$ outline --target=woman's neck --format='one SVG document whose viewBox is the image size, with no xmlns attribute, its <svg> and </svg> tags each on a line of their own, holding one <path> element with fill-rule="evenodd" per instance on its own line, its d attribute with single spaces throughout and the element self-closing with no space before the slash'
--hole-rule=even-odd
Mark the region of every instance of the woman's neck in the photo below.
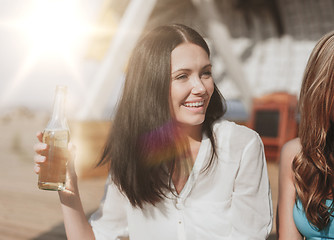
<svg viewBox="0 0 334 240">
<path fill-rule="evenodd" d="M 178 130 L 183 137 L 188 140 L 189 144 L 201 142 L 202 138 L 202 125 L 190 126 L 182 126 L 180 125 Z"/>
</svg>

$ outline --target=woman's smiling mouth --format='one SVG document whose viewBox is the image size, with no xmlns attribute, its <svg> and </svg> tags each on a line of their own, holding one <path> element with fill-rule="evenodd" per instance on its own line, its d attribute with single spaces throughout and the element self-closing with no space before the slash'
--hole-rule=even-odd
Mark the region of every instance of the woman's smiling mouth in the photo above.
<svg viewBox="0 0 334 240">
<path fill-rule="evenodd" d="M 198 107 L 202 107 L 204 105 L 204 101 L 199 101 L 197 102 L 190 102 L 184 103 L 184 106 L 194 108 Z"/>
</svg>

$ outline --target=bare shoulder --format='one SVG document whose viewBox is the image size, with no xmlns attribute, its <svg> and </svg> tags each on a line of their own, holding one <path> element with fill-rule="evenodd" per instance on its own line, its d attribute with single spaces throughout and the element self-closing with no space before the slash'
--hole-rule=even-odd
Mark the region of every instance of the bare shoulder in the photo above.
<svg viewBox="0 0 334 240">
<path fill-rule="evenodd" d="M 294 138 L 296 139 L 293 139 L 284 144 L 284 145 L 281 151 L 280 165 L 287 165 L 291 166 L 291 164 L 295 156 L 300 152 L 301 148 L 300 139 L 298 138 Z"/>
<path fill-rule="evenodd" d="M 283 148 L 282 149 L 282 154 L 285 155 L 294 157 L 296 155 L 300 152 L 301 148 L 300 139 L 298 138 L 294 138 L 296 139 L 293 139 L 284 144 Z"/>
</svg>

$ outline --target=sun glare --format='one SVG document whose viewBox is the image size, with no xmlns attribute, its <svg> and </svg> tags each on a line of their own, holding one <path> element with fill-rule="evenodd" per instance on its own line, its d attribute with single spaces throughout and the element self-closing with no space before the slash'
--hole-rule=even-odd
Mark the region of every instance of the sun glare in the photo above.
<svg viewBox="0 0 334 240">
<path fill-rule="evenodd" d="M 58 55 L 68 60 L 77 49 L 76 48 L 80 45 L 80 41 L 90 32 L 88 23 L 84 21 L 84 18 L 80 12 L 80 8 L 77 3 L 77 1 L 59 0 L 37 0 L 29 13 L 23 21 L 23 30 L 31 45 L 32 53 L 37 57 L 46 57 L 49 55 Z"/>
<path fill-rule="evenodd" d="M 84 4 L 79 0 L 31 0 L 26 2 L 25 10 L 19 15 L 13 16 L 9 19 L 2 20 L 0 24 L 1 28 L 7 28 L 18 32 L 24 41 L 27 52 L 25 55 L 25 60 L 16 75 L 6 87 L 6 91 L 0 98 L 0 106 L 6 103 L 29 74 L 39 63 L 48 61 L 52 64 L 58 61 L 74 75 L 72 79 L 81 89 L 85 90 L 86 86 L 82 80 L 79 64 L 80 54 L 84 53 L 87 41 L 94 33 L 96 26 L 89 17 L 90 9 L 84 8 Z"/>
</svg>

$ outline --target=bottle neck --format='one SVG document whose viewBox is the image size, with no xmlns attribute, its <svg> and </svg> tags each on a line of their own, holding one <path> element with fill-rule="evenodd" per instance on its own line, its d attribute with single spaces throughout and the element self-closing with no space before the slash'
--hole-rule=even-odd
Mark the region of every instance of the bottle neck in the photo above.
<svg viewBox="0 0 334 240">
<path fill-rule="evenodd" d="M 47 126 L 48 129 L 68 129 L 68 127 L 66 117 L 66 108 L 65 110 L 66 104 L 66 87 L 57 87 L 54 101 L 53 110 L 52 116 Z"/>
</svg>

